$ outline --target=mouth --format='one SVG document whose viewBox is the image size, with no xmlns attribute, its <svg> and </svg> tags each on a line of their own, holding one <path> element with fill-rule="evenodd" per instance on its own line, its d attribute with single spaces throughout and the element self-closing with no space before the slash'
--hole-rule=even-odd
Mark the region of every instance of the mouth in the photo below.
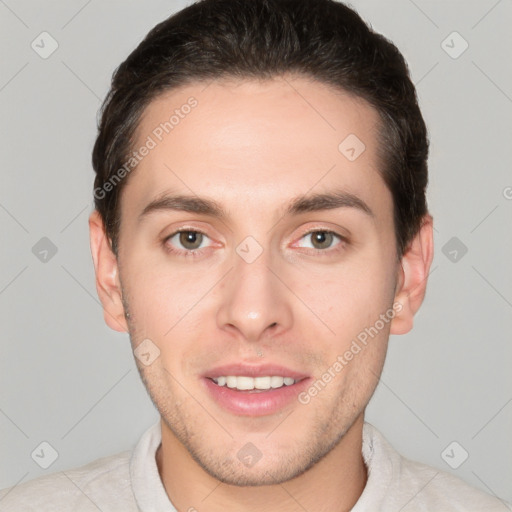
<svg viewBox="0 0 512 512">
<path fill-rule="evenodd" d="M 298 403 L 297 395 L 306 388 L 311 379 L 308 375 L 275 365 L 268 365 L 256 367 L 247 365 L 238 364 L 216 368 L 205 375 L 201 379 L 209 395 L 217 405 L 225 411 L 241 416 L 263 416 L 273 414 Z"/>
<path fill-rule="evenodd" d="M 287 386 L 292 386 L 303 379 L 294 379 L 290 377 L 276 376 L 262 376 L 258 377 L 242 376 L 236 376 L 231 375 L 227 376 L 221 376 L 211 379 L 215 384 L 221 387 L 226 387 L 236 391 L 252 393 L 258 393 L 272 391 Z"/>
</svg>

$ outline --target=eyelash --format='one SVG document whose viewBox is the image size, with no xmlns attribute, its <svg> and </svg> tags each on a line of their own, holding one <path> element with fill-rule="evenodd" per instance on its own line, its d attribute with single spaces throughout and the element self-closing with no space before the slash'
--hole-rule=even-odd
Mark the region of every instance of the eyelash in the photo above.
<svg viewBox="0 0 512 512">
<path fill-rule="evenodd" d="M 188 233 L 197 233 L 207 237 L 208 235 L 202 231 L 195 228 L 193 229 L 181 228 L 165 238 L 163 242 L 165 249 L 169 253 L 188 258 L 193 258 L 197 257 L 201 255 L 201 249 L 189 250 L 182 250 L 176 249 L 169 245 L 167 242 L 171 239 L 178 234 L 183 232 Z"/>
<path fill-rule="evenodd" d="M 336 232 L 328 229 L 316 228 L 306 232 L 301 236 L 299 240 L 300 240 L 308 235 L 319 233 L 330 234 L 339 239 L 339 243 L 332 247 L 326 249 L 306 248 L 311 251 L 312 251 L 316 254 L 323 256 L 329 255 L 340 251 L 344 245 L 348 244 L 348 239 Z"/>
<path fill-rule="evenodd" d="M 207 249 L 209 248 L 195 249 L 193 250 L 177 249 L 169 245 L 167 242 L 178 234 L 183 232 L 188 233 L 194 233 L 201 234 L 206 237 L 208 237 L 208 235 L 202 231 L 196 228 L 192 229 L 182 228 L 165 237 L 162 242 L 166 251 L 169 253 L 187 258 L 195 258 L 201 256 L 203 249 Z M 335 248 L 320 249 L 312 248 L 306 248 L 310 251 L 312 251 L 316 254 L 323 256 L 339 252 L 343 246 L 350 242 L 347 238 L 332 230 L 315 228 L 302 234 L 301 239 L 309 235 L 321 232 L 319 233 L 331 234 L 339 239 L 340 243 L 335 246 Z"/>
</svg>

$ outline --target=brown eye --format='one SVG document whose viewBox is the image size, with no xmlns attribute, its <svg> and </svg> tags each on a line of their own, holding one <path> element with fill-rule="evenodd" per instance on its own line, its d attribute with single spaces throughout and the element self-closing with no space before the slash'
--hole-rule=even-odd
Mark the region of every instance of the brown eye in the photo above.
<svg viewBox="0 0 512 512">
<path fill-rule="evenodd" d="M 329 248 L 332 244 L 334 237 L 332 233 L 324 231 L 319 231 L 311 233 L 311 237 L 312 245 L 317 249 L 325 249 Z"/>
<path fill-rule="evenodd" d="M 302 237 L 299 246 L 312 249 L 326 252 L 336 246 L 336 241 L 341 242 L 344 238 L 333 232 L 326 230 L 317 230 L 306 233 Z"/>
<path fill-rule="evenodd" d="M 192 231 L 183 231 L 179 233 L 179 241 L 185 249 L 193 250 L 199 248 L 203 239 L 203 234 L 198 232 Z"/>
<path fill-rule="evenodd" d="M 193 230 L 182 230 L 174 233 L 165 239 L 165 243 L 172 252 L 183 253 L 190 253 L 194 254 L 194 251 L 207 247 L 208 243 L 209 237 L 201 232 Z"/>
</svg>

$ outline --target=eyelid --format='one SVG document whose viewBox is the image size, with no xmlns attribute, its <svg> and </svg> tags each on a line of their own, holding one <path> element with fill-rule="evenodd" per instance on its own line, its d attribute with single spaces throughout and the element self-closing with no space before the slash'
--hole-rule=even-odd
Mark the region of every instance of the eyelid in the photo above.
<svg viewBox="0 0 512 512">
<path fill-rule="evenodd" d="M 179 256 L 192 257 L 199 256 L 205 251 L 211 248 L 214 244 L 212 238 L 203 230 L 197 227 L 186 226 L 182 226 L 172 231 L 172 233 L 163 237 L 162 242 L 163 245 L 168 252 Z M 210 240 L 210 244 L 209 246 L 196 249 L 181 249 L 173 245 L 168 243 L 172 238 L 181 233 L 182 232 L 191 232 L 198 233 L 202 235 Z"/>
<path fill-rule="evenodd" d="M 181 226 L 163 238 L 162 242 L 167 251 L 174 254 L 192 257 L 199 256 L 205 251 L 211 249 L 215 244 L 211 237 L 203 230 L 195 226 Z M 335 230 L 324 226 L 316 226 L 309 228 L 301 234 L 297 241 L 292 244 L 292 247 L 296 247 L 297 242 L 309 235 L 319 232 L 328 233 L 339 239 L 339 243 L 331 247 L 324 249 L 302 247 L 298 247 L 318 254 L 319 253 L 329 254 L 335 252 L 345 245 L 349 243 L 349 238 Z M 169 248 L 168 241 L 181 232 L 193 232 L 198 233 L 209 239 L 211 243 L 206 247 L 195 249 L 180 249 L 172 245 Z"/>
<path fill-rule="evenodd" d="M 298 242 L 308 235 L 313 234 L 319 232 L 332 234 L 339 239 L 339 243 L 333 246 L 326 249 L 309 248 L 305 247 L 298 247 L 304 249 L 318 253 L 329 253 L 334 252 L 338 250 L 339 246 L 343 246 L 349 242 L 348 237 L 332 229 L 320 226 L 316 226 L 318 227 L 310 228 L 301 234 L 297 241 L 291 245 L 295 247 Z"/>
<path fill-rule="evenodd" d="M 330 233 L 335 235 L 341 239 L 346 240 L 348 240 L 348 236 L 344 235 L 340 233 L 334 229 L 320 226 L 321 227 L 316 227 L 307 229 L 307 230 L 302 233 L 301 238 L 309 234 L 315 233 L 318 232 Z"/>
<path fill-rule="evenodd" d="M 207 237 L 211 240 L 213 240 L 212 236 L 208 234 L 209 229 L 204 229 L 195 225 L 179 224 L 179 226 L 172 229 L 172 231 L 167 235 L 163 236 L 163 241 L 167 240 L 177 234 L 183 232 L 196 232 L 201 234 L 206 237 Z M 166 229 L 163 231 L 167 231 L 167 227 Z"/>
</svg>

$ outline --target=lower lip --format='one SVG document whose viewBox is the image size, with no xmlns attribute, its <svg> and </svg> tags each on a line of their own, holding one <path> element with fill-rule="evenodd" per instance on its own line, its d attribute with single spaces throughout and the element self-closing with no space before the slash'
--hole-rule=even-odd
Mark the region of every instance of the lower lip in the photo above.
<svg viewBox="0 0 512 512">
<path fill-rule="evenodd" d="M 254 392 L 248 391 L 240 391 L 224 386 L 219 386 L 208 378 L 203 378 L 206 388 L 214 400 L 222 407 L 232 413 L 245 416 L 260 416 L 273 414 L 281 410 L 291 403 L 298 400 L 298 396 L 308 385 L 310 378 L 306 378 L 290 386 L 285 385 L 280 388 L 263 391 Z"/>
</svg>

